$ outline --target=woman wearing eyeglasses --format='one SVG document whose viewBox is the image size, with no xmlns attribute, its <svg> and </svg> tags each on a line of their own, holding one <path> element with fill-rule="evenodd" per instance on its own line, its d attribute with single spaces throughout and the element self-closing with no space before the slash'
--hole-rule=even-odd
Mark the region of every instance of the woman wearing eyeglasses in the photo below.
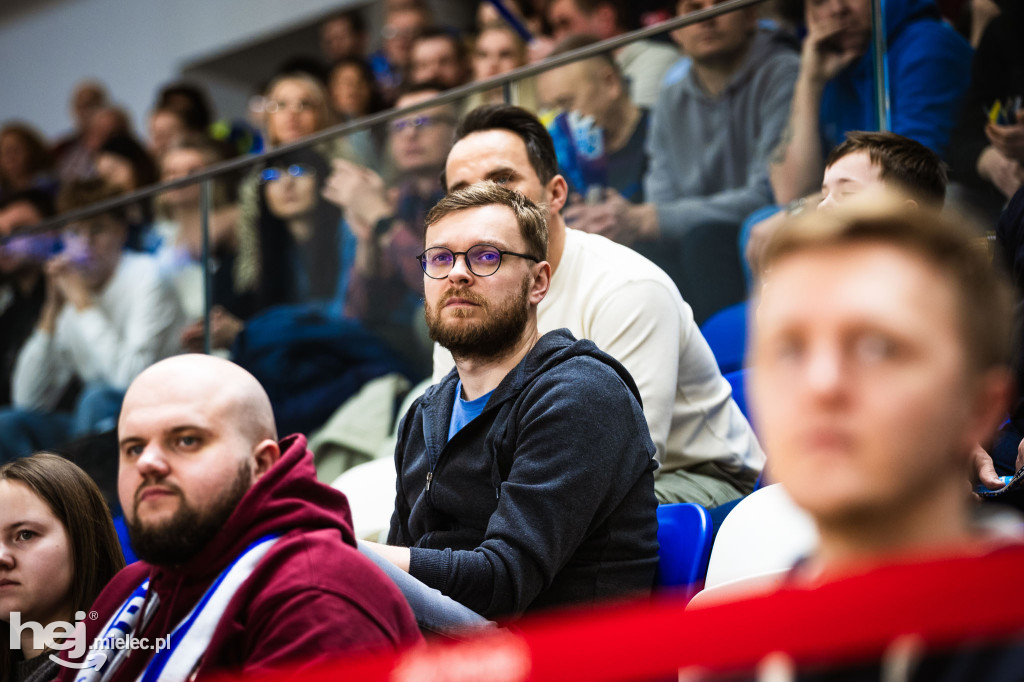
<svg viewBox="0 0 1024 682">
<path fill-rule="evenodd" d="M 329 107 L 327 90 L 316 78 L 304 73 L 289 73 L 276 77 L 268 86 L 263 102 L 266 126 L 266 138 L 270 148 L 294 143 L 335 123 Z M 257 306 L 253 312 L 262 308 L 265 301 L 279 301 L 280 282 L 264 282 L 264 253 L 259 228 L 264 216 L 265 204 L 258 171 L 247 176 L 239 185 L 238 256 L 234 265 L 233 279 L 236 294 L 249 296 Z M 309 150 L 325 160 L 344 159 L 362 164 L 371 161 L 357 151 L 346 137 L 339 137 L 316 145 Z M 279 159 L 271 162 L 275 168 L 284 162 Z"/>
</svg>

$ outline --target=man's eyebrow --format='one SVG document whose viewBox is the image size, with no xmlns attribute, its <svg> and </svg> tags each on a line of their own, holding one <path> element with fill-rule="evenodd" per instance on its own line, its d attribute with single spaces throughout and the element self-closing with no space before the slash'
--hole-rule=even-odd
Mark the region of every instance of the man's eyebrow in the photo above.
<svg viewBox="0 0 1024 682">
<path fill-rule="evenodd" d="M 184 424 L 172 428 L 164 433 L 167 435 L 172 436 L 187 432 L 198 432 L 205 435 L 212 433 L 210 429 L 206 427 L 193 424 Z M 129 436 L 119 440 L 119 446 L 123 448 L 127 445 L 133 443 L 144 442 L 144 438 L 137 436 Z"/>
<path fill-rule="evenodd" d="M 490 180 L 499 177 L 509 176 L 518 177 L 518 173 L 515 168 L 506 166 L 493 169 L 486 174 L 485 179 Z"/>
</svg>

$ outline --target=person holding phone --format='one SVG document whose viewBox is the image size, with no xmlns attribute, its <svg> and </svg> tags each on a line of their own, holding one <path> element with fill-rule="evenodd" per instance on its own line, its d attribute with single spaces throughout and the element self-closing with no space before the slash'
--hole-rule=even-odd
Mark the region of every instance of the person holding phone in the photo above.
<svg viewBox="0 0 1024 682">
<path fill-rule="evenodd" d="M 885 64 L 888 74 L 889 122 L 878 121 L 874 57 L 871 49 L 872 25 L 872 0 L 808 0 L 804 8 L 808 33 L 802 48 L 800 71 L 793 96 L 789 122 L 770 162 L 770 180 L 776 203 L 785 204 L 815 191 L 821 180 L 826 152 L 840 143 L 849 130 L 887 130 L 916 140 L 944 157 L 969 79 L 972 51 L 968 42 L 942 21 L 934 0 L 890 0 L 885 3 Z"/>
</svg>

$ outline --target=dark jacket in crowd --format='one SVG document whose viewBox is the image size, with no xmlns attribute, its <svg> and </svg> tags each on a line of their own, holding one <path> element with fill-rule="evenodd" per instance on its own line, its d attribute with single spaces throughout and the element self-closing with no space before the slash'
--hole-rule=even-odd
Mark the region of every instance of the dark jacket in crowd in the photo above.
<svg viewBox="0 0 1024 682">
<path fill-rule="evenodd" d="M 1017 2 L 1000 2 L 1002 14 L 991 21 L 984 31 L 973 61 L 969 88 L 951 141 L 949 159 L 952 179 L 968 186 L 990 192 L 1002 204 L 1004 199 L 992 185 L 977 174 L 977 161 L 983 150 L 990 144 L 985 132 L 988 117 L 987 113 L 996 101 L 1004 103 L 1009 99 L 1024 96 L 1024 43 L 1021 38 L 1024 27 L 1024 8 Z"/>
<path fill-rule="evenodd" d="M 587 340 L 577 341 L 566 329 L 547 333 L 494 390 L 483 412 L 446 442 L 459 377 L 454 369 L 413 404 L 400 427 L 396 450 L 397 502 L 387 543 L 412 547 L 410 574 L 488 618 L 510 616 L 545 607 L 591 603 L 618 596 L 649 592 L 655 576 L 658 546 L 654 487 L 655 453 L 634 381 L 622 365 Z"/>
<path fill-rule="evenodd" d="M 108 620 L 146 578 L 160 601 L 149 622 L 131 635 L 140 639 L 167 636 L 193 609 L 219 574 L 252 543 L 274 533 L 281 537 L 238 588 L 219 621 L 196 672 L 202 680 L 212 671 L 231 669 L 253 674 L 288 665 L 311 665 L 343 655 L 379 649 L 395 649 L 421 639 L 409 606 L 393 583 L 356 549 L 348 503 L 343 493 L 316 481 L 313 458 L 302 435 L 295 435 L 281 441 L 282 457 L 247 492 L 223 527 L 199 554 L 177 567 L 153 566 L 140 561 L 120 571 L 101 593 L 93 607 L 99 618 L 85 620 L 87 641 L 92 643 Z M 154 652 L 137 649 L 118 668 L 112 680 L 137 680 Z M 73 680 L 80 671 L 64 668 L 61 679 Z"/>
</svg>

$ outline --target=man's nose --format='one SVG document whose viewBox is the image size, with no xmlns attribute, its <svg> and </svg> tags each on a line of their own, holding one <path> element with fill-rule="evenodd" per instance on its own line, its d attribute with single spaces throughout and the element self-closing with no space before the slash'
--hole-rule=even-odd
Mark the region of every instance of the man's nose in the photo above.
<svg viewBox="0 0 1024 682">
<path fill-rule="evenodd" d="M 455 283 L 464 283 L 468 282 L 472 279 L 473 275 L 468 266 L 468 256 L 465 254 L 454 256 L 453 266 L 448 276 L 449 281 Z"/>
<path fill-rule="evenodd" d="M 841 393 L 845 382 L 844 364 L 842 355 L 839 349 L 824 345 L 820 345 L 811 350 L 804 368 L 804 383 L 814 397 L 820 400 L 832 400 Z"/>
<path fill-rule="evenodd" d="M 136 461 L 136 468 L 141 476 L 161 478 L 169 472 L 169 467 L 166 456 L 162 449 L 157 444 L 149 444 L 138 457 Z"/>
</svg>

